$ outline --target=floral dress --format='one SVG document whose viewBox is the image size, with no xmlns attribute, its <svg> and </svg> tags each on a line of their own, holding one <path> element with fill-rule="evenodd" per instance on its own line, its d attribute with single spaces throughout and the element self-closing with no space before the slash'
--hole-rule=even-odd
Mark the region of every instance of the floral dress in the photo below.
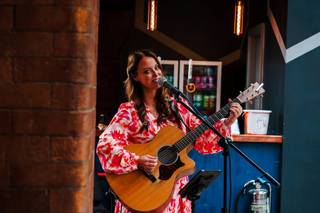
<svg viewBox="0 0 320 213">
<path fill-rule="evenodd" d="M 146 118 L 149 122 L 148 130 L 140 131 L 142 124 L 134 107 L 134 102 L 131 101 L 121 104 L 117 112 L 104 132 L 102 133 L 96 150 L 102 166 L 105 172 L 111 172 L 117 174 L 127 173 L 137 169 L 138 161 L 138 156 L 134 153 L 125 150 L 124 147 L 132 143 L 139 144 L 147 143 L 153 139 L 160 130 L 162 128 L 168 125 L 178 126 L 178 123 L 168 120 L 160 125 L 157 124 L 156 117 L 146 105 Z M 191 213 L 191 201 L 180 196 L 179 191 L 188 183 L 188 177 L 186 176 L 177 180 L 172 197 L 168 205 L 163 211 L 163 213 Z M 220 151 L 223 149 L 218 145 L 219 137 L 211 130 L 206 130 L 201 136 L 197 138 L 193 145 L 194 149 L 203 154 L 212 154 Z M 187 126 L 191 129 L 193 129 L 202 123 L 184 107 L 181 104 L 177 103 L 177 108 L 181 117 Z M 230 136 L 230 128 L 226 128 L 223 122 L 219 121 L 213 126 L 225 136 Z M 115 213 L 122 212 L 129 213 L 129 210 L 124 207 L 119 201 L 116 201 L 115 209 Z M 185 126 L 181 124 L 181 129 L 186 133 L 187 131 Z"/>
</svg>

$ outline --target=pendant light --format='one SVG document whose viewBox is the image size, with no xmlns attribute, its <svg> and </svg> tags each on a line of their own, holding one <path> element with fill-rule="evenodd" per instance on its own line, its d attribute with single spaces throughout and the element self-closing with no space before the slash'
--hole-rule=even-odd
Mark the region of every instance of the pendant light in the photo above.
<svg viewBox="0 0 320 213">
<path fill-rule="evenodd" d="M 158 0 L 148 0 L 148 9 L 147 26 L 147 30 L 151 31 L 155 31 L 157 28 L 157 8 Z"/>
<path fill-rule="evenodd" d="M 241 36 L 243 33 L 244 11 L 244 5 L 243 0 L 236 0 L 236 2 L 234 10 L 234 28 L 233 33 L 238 36 Z"/>
</svg>

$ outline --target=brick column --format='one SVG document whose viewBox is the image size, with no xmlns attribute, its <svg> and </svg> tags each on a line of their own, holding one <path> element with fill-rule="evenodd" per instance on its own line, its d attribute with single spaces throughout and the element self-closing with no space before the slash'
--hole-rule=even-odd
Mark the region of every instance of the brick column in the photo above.
<svg viewBox="0 0 320 213">
<path fill-rule="evenodd" d="M 0 0 L 0 7 L 0 212 L 92 212 L 94 143 L 95 131 L 96 80 L 97 38 L 99 10 L 99 0 Z"/>
</svg>

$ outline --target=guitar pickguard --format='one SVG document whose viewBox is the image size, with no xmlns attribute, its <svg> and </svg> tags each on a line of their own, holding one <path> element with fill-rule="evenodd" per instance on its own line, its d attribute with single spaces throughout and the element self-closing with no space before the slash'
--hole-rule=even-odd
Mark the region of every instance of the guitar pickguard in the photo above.
<svg viewBox="0 0 320 213">
<path fill-rule="evenodd" d="M 160 165 L 159 168 L 159 179 L 162 180 L 168 180 L 177 169 L 185 165 L 180 159 L 180 156 L 179 156 L 175 163 L 170 165 Z"/>
</svg>

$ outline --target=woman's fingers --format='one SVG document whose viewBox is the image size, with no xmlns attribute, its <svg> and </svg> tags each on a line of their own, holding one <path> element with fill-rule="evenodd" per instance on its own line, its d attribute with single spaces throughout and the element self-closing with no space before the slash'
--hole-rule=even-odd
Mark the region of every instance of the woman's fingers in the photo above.
<svg viewBox="0 0 320 213">
<path fill-rule="evenodd" d="M 242 108 L 240 104 L 235 102 L 232 102 L 230 98 L 228 101 L 231 102 L 230 105 L 230 110 L 229 117 L 224 121 L 225 125 L 229 127 L 241 114 L 242 112 Z"/>
<path fill-rule="evenodd" d="M 232 112 L 235 117 L 239 117 L 240 116 L 242 112 L 242 108 L 240 104 L 236 103 L 232 103 L 230 108 L 231 114 Z"/>
<path fill-rule="evenodd" d="M 153 171 L 156 166 L 157 166 L 158 162 L 158 158 L 150 155 L 143 155 L 145 156 L 141 156 L 138 161 L 139 163 L 143 168 L 145 170 L 150 172 Z"/>
</svg>

